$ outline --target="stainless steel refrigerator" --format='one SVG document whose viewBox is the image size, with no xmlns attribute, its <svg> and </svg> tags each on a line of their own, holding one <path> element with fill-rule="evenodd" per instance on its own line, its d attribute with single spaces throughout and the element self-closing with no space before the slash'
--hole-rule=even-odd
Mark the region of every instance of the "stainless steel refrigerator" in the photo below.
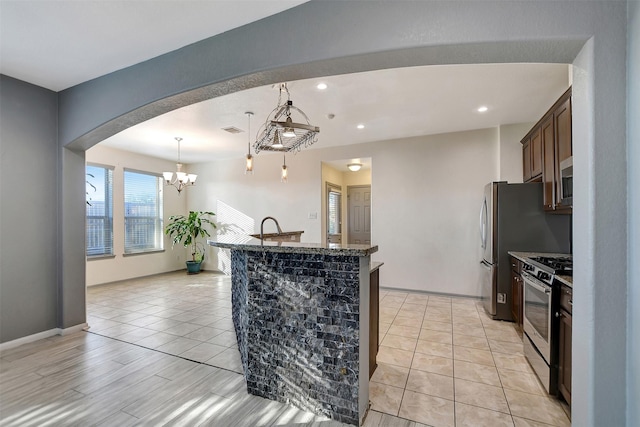
<svg viewBox="0 0 640 427">
<path fill-rule="evenodd" d="M 511 307 L 512 303 L 511 272 L 508 251 L 566 253 L 571 253 L 571 215 L 547 214 L 543 209 L 543 183 L 509 184 L 505 182 L 492 182 L 485 186 L 480 215 L 480 237 L 483 254 L 481 262 L 482 268 L 481 282 L 483 303 L 486 311 L 493 319 L 512 321 Z"/>
</svg>

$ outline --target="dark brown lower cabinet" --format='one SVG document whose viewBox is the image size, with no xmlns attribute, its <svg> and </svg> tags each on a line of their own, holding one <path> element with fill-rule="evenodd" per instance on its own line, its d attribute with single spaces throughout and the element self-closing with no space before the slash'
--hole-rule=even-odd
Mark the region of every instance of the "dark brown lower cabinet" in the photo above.
<svg viewBox="0 0 640 427">
<path fill-rule="evenodd" d="M 572 367 L 572 316 L 571 309 L 572 291 L 567 287 L 563 286 L 561 297 L 561 309 L 559 313 L 560 317 L 559 336 L 559 351 L 558 374 L 558 389 L 561 395 L 570 406 L 571 404 L 571 389 Z"/>
<path fill-rule="evenodd" d="M 370 272 L 370 323 L 369 352 L 369 372 L 371 378 L 377 366 L 376 360 L 379 346 L 379 267 Z"/>
</svg>

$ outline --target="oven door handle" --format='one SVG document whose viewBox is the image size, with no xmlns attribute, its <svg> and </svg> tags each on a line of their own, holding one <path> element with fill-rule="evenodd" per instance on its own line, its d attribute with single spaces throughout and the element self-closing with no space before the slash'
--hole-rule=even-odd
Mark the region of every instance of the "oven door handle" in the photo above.
<svg viewBox="0 0 640 427">
<path fill-rule="evenodd" d="M 543 292 L 548 295 L 551 293 L 551 288 L 548 286 L 543 284 L 536 279 L 534 277 L 527 273 L 523 273 L 522 275 L 525 281 L 525 284 L 527 284 L 533 287 L 541 292 Z"/>
</svg>

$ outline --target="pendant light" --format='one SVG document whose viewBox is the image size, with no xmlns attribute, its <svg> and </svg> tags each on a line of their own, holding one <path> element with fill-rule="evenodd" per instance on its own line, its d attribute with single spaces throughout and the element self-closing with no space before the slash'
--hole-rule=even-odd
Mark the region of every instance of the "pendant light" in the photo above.
<svg viewBox="0 0 640 427">
<path fill-rule="evenodd" d="M 253 157 L 251 154 L 251 130 L 250 125 L 251 121 L 251 117 L 253 114 L 253 112 L 245 112 L 245 113 L 248 117 L 248 153 L 246 157 L 246 165 L 245 174 L 253 174 Z"/>
<path fill-rule="evenodd" d="M 288 173 L 286 163 L 286 157 L 287 156 L 283 155 L 283 163 L 281 175 L 281 182 L 286 183 L 288 178 Z"/>
</svg>

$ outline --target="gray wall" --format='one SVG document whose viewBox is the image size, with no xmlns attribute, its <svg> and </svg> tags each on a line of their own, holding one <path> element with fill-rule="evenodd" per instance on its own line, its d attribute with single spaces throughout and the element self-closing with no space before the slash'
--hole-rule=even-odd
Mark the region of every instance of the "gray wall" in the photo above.
<svg viewBox="0 0 640 427">
<path fill-rule="evenodd" d="M 627 76 L 628 88 L 627 97 L 628 101 L 627 120 L 628 137 L 627 147 L 628 169 L 628 214 L 629 224 L 628 263 L 629 267 L 628 290 L 627 373 L 628 371 L 627 418 L 628 427 L 633 425 L 632 420 L 636 421 L 636 426 L 640 421 L 640 406 L 636 403 L 640 402 L 640 261 L 640 205 L 640 78 L 640 12 L 640 2 L 634 1 L 628 3 L 628 65 Z"/>
<path fill-rule="evenodd" d="M 0 343 L 52 329 L 57 327 L 57 237 L 58 223 L 57 206 L 58 202 L 57 173 L 57 93 L 4 76 L 0 76 L 0 142 L 1 146 L 0 193 Z"/>
<path fill-rule="evenodd" d="M 627 252 L 637 246 L 637 240 L 627 239 L 627 179 L 638 179 L 627 174 L 626 71 L 638 70 L 636 65 L 626 66 L 627 3 L 623 1 L 505 2 L 501 1 L 465 2 L 344 2 L 312 1 L 283 13 L 66 90 L 60 96 L 60 145 L 83 150 L 131 125 L 183 105 L 247 87 L 295 79 L 389 67 L 427 64 L 497 62 L 576 62 L 574 133 L 576 137 L 574 235 L 576 282 L 575 342 L 578 352 L 573 391 L 575 425 L 633 425 L 637 419 L 624 417 L 633 401 L 627 399 L 627 378 L 637 375 L 625 357 L 627 342 L 625 299 L 628 281 L 637 276 L 628 273 Z M 83 180 L 83 154 L 62 156 L 60 229 L 61 233 L 60 287 L 63 301 L 61 319 L 71 323 L 84 315 L 84 308 L 76 307 L 84 297 L 83 284 L 82 234 L 75 230 L 84 215 L 81 199 L 84 193 L 74 186 Z M 34 245 L 26 241 L 14 245 L 13 250 L 28 250 Z M 23 191 L 34 191 L 38 198 L 46 192 L 23 185 Z M 630 302 L 630 312 L 640 309 L 636 303 Z M 637 216 L 636 203 L 628 209 Z M 630 201 L 637 203 L 637 194 Z"/>
</svg>

